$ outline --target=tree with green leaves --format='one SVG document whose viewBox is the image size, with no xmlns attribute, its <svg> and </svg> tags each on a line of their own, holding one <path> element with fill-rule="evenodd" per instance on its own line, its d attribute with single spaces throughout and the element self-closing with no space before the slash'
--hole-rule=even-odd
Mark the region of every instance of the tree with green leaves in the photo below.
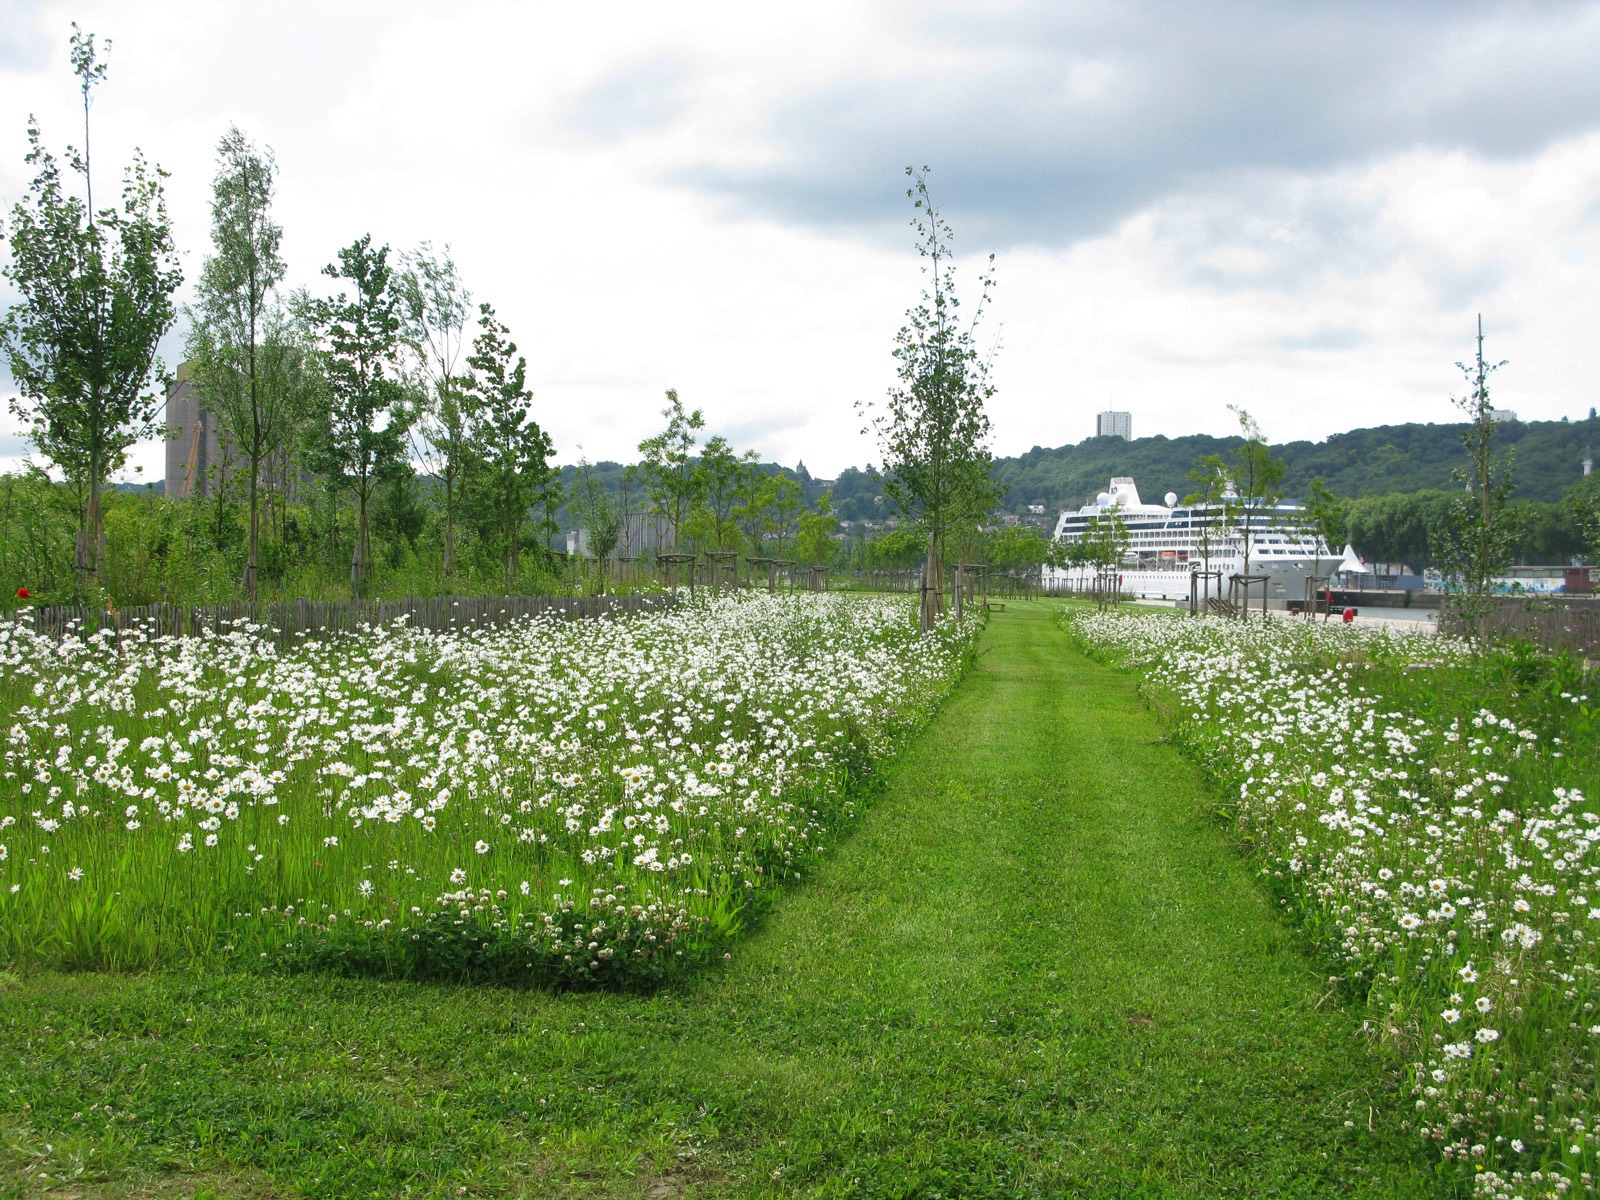
<svg viewBox="0 0 1600 1200">
<path fill-rule="evenodd" d="M 27 197 L 17 202 L 0 234 L 10 245 L 10 261 L 2 272 L 21 297 L 0 322 L 0 345 L 21 394 L 11 401 L 12 412 L 27 426 L 30 443 L 63 472 L 79 498 L 75 564 L 80 586 L 92 586 L 100 569 L 103 533 L 101 493 L 111 473 L 123 466 L 129 448 L 152 429 L 158 405 L 150 384 L 162 371 L 155 347 L 175 318 L 173 296 L 182 279 L 163 192 L 164 170 L 148 165 L 137 150 L 125 173 L 120 205 L 94 209 L 88 117 L 92 88 L 105 80 L 109 40 L 100 43 L 73 25 L 71 60 L 82 92 L 85 139 L 82 153 L 69 148 L 68 165 L 83 179 L 84 199 L 69 194 L 58 162 L 44 146 L 37 121 L 29 117 L 27 163 L 35 172 Z"/>
<path fill-rule="evenodd" d="M 725 436 L 713 435 L 701 448 L 695 467 L 698 504 L 686 526 L 691 535 L 703 548 L 717 552 L 736 550 L 741 534 L 737 512 L 747 477 L 756 470 L 756 457 L 752 451 L 737 456 Z"/>
<path fill-rule="evenodd" d="M 465 331 L 470 319 L 472 295 L 464 286 L 447 245 L 440 254 L 426 241 L 417 250 L 402 256 L 402 268 L 396 280 L 404 320 L 405 338 L 413 352 L 420 378 L 411 390 L 415 405 L 408 419 L 414 453 L 444 488 L 444 523 L 442 577 L 447 590 L 452 586 L 456 569 L 456 526 L 461 492 L 470 457 L 463 396 L 471 380 L 457 369 L 465 348 Z"/>
<path fill-rule="evenodd" d="M 323 273 L 348 285 L 351 293 L 311 302 L 310 313 L 324 344 L 329 407 L 314 436 L 313 463 L 318 469 L 353 493 L 358 511 L 351 570 L 352 595 L 363 596 L 370 570 L 370 501 L 386 467 L 404 460 L 406 394 L 399 357 L 402 322 L 386 245 L 375 248 L 366 234 L 339 252 L 339 263 L 326 266 Z"/>
<path fill-rule="evenodd" d="M 795 552 L 797 559 L 808 566 L 817 567 L 830 566 L 834 559 L 836 546 L 833 536 L 838 527 L 838 521 L 834 514 L 831 495 L 825 491 L 818 499 L 814 509 L 803 511 L 798 518 L 798 529 L 795 541 Z"/>
<path fill-rule="evenodd" d="M 549 437 L 531 417 L 532 394 L 526 385 L 527 365 L 491 305 L 480 304 L 479 331 L 468 360 L 474 376 L 465 397 L 468 433 L 473 459 L 473 486 L 494 516 L 499 534 L 507 589 L 514 588 L 520 571 L 521 536 L 530 508 L 549 491 L 552 473 L 548 461 L 553 448 Z"/>
<path fill-rule="evenodd" d="M 897 334 L 894 352 L 899 380 L 880 407 L 863 403 L 870 428 L 876 432 L 882 454 L 885 493 L 898 511 L 922 531 L 927 541 L 920 620 L 924 630 L 930 629 L 943 609 L 943 562 L 947 540 L 957 526 L 992 506 L 999 494 L 991 476 L 990 423 L 984 406 L 995 390 L 989 378 L 993 351 L 981 354 L 975 336 L 993 287 L 993 255 L 980 281 L 979 298 L 970 321 L 961 320 L 949 226 L 930 200 L 926 169 L 907 168 L 919 250 L 927 280 L 919 303 L 908 310 L 906 323 Z"/>
<path fill-rule="evenodd" d="M 1272 454 L 1259 425 L 1251 415 L 1240 406 L 1230 405 L 1240 424 L 1243 441 L 1235 452 L 1232 476 L 1233 490 L 1227 502 L 1230 525 L 1238 522 L 1243 565 L 1241 574 L 1249 576 L 1252 549 L 1263 532 L 1274 523 L 1274 508 L 1282 501 L 1285 464 Z M 1248 606 L 1241 606 L 1241 614 L 1248 612 Z"/>
<path fill-rule="evenodd" d="M 1200 554 L 1203 571 L 1210 572 L 1212 556 L 1225 548 L 1224 535 L 1228 515 L 1226 500 L 1231 491 L 1227 465 L 1219 455 L 1211 454 L 1199 457 L 1190 470 L 1189 477 L 1194 488 L 1183 500 L 1183 504 L 1190 507 L 1199 523 L 1195 528 L 1196 547 Z M 1207 579 L 1206 584 L 1208 600 L 1211 580 Z"/>
<path fill-rule="evenodd" d="M 277 168 L 270 151 L 261 151 L 233 125 L 218 143 L 219 167 L 213 183 L 212 222 L 213 253 L 203 262 L 194 305 L 187 310 L 192 324 L 187 346 L 193 381 L 204 408 L 217 416 L 225 440 L 241 454 L 246 465 L 249 532 L 242 590 L 251 601 L 257 597 L 260 553 L 260 485 L 264 464 L 286 437 L 296 398 L 280 386 L 294 371 L 284 360 L 300 353 L 289 328 L 292 315 L 275 300 L 275 291 L 286 270 L 280 252 L 282 231 L 270 215 Z"/>
<path fill-rule="evenodd" d="M 1566 519 L 1584 542 L 1591 563 L 1600 565 L 1600 474 L 1589 474 L 1568 489 L 1563 496 L 1562 506 L 1566 514 Z"/>
<path fill-rule="evenodd" d="M 638 444 L 641 461 L 628 467 L 626 477 L 642 486 L 650 513 L 658 521 L 658 542 L 678 548 L 683 525 L 699 501 L 702 478 L 696 471 L 695 451 L 699 433 L 705 426 L 701 409 L 686 412 L 676 389 L 668 389 L 666 396 L 668 403 L 660 414 L 667 419 L 666 429 Z M 671 534 L 670 541 L 664 536 L 667 531 Z"/>
<path fill-rule="evenodd" d="M 1445 540 L 1445 561 L 1459 577 L 1461 589 L 1452 596 L 1451 605 L 1468 636 L 1481 637 L 1492 609 L 1494 580 L 1511 560 L 1521 534 L 1522 512 L 1510 499 L 1514 481 L 1514 460 L 1511 448 L 1500 454 L 1494 449 L 1495 409 L 1490 397 L 1487 377 L 1506 363 L 1487 364 L 1483 357 L 1482 316 L 1478 320 L 1476 357 L 1472 364 L 1456 363 L 1471 388 L 1464 396 L 1452 397 L 1452 402 L 1468 416 L 1470 422 L 1462 437 L 1469 463 L 1453 472 L 1454 481 L 1464 486 L 1452 505 Z"/>
<path fill-rule="evenodd" d="M 603 484 L 594 474 L 591 465 L 586 458 L 580 457 L 571 503 L 573 514 L 584 534 L 588 552 L 598 560 L 602 587 L 605 581 L 609 558 L 616 549 L 623 529 L 623 515 Z"/>
<path fill-rule="evenodd" d="M 774 550 L 773 557 L 783 559 L 786 551 L 799 529 L 801 515 L 805 510 L 804 491 L 799 482 L 783 473 L 765 477 L 759 496 L 762 540 Z"/>
</svg>

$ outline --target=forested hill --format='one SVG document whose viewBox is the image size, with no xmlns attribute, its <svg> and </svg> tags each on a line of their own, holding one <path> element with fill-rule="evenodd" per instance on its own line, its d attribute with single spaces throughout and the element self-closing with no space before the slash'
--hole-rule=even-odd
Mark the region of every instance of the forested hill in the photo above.
<svg viewBox="0 0 1600 1200">
<path fill-rule="evenodd" d="M 1197 458 L 1214 453 L 1229 461 L 1241 439 L 1193 435 L 1173 439 L 1160 436 L 1131 440 L 1100 436 L 1058 449 L 1035 448 L 1018 457 L 996 459 L 994 472 L 1006 489 L 1006 506 L 1014 509 L 1027 504 L 1043 504 L 1049 512 L 1082 505 L 1106 488 L 1112 475 L 1132 476 L 1144 500 L 1158 502 L 1168 490 L 1183 496 L 1193 490 L 1189 474 Z M 1462 424 L 1412 424 L 1352 430 L 1318 442 L 1300 441 L 1272 446 L 1272 453 L 1286 463 L 1285 491 L 1290 497 L 1304 497 L 1317 476 L 1337 495 L 1349 498 L 1452 487 L 1451 470 L 1466 464 Z M 1575 422 L 1506 422 L 1495 427 L 1496 449 L 1514 447 L 1516 498 L 1552 502 L 1581 477 L 1586 449 L 1600 457 L 1600 421 L 1593 416 Z"/>
</svg>

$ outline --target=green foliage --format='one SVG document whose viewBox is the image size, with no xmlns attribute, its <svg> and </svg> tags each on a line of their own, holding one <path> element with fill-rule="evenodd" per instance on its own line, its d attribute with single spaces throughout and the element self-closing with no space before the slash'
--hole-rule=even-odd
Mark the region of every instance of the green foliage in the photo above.
<svg viewBox="0 0 1600 1200">
<path fill-rule="evenodd" d="M 1600 474 L 1591 474 L 1570 488 L 1563 498 L 1562 503 L 1569 526 L 1577 532 L 1584 542 L 1591 562 L 1600 563 Z"/>
<path fill-rule="evenodd" d="M 696 471 L 694 451 L 705 422 L 701 409 L 686 412 L 675 388 L 666 391 L 667 405 L 660 413 L 668 421 L 665 430 L 639 443 L 641 461 L 627 469 L 627 479 L 643 487 L 649 512 L 670 531 L 672 547 L 677 549 L 684 524 L 699 502 L 704 478 Z"/>
<path fill-rule="evenodd" d="M 438 255 L 426 241 L 415 251 L 403 257 L 404 267 L 396 283 L 405 319 L 405 337 L 415 357 L 421 377 L 412 390 L 412 407 L 407 420 L 415 456 L 443 484 L 443 535 L 441 572 L 447 590 L 455 576 L 456 522 L 461 489 L 472 458 L 463 395 L 470 382 L 457 374 L 471 307 L 471 294 L 463 284 L 447 247 Z"/>
<path fill-rule="evenodd" d="M 637 997 L 231 970 L 1 978 L 0 1193 L 413 1196 L 836 1196 L 1040 1200 L 1059 1197 L 1385 1197 L 1442 1195 L 1423 1153 L 1389 1116 L 1394 1076 L 1349 1009 L 1314 974 L 1210 814 L 1205 779 L 1170 746 L 1126 678 L 1081 659 L 1050 628 L 1046 606 L 1013 606 L 991 620 L 981 662 L 815 876 L 774 905 L 757 936 L 696 984 Z"/>
<path fill-rule="evenodd" d="M 586 459 L 580 458 L 576 480 L 569 493 L 574 516 L 585 533 L 588 552 L 604 566 L 616 548 L 622 532 L 623 516 Z"/>
<path fill-rule="evenodd" d="M 815 509 L 802 512 L 799 516 L 794 552 L 797 562 L 807 566 L 829 566 L 834 561 L 836 546 L 832 535 L 838 527 L 838 521 L 833 512 L 830 497 L 825 493 L 819 500 Z"/>
<path fill-rule="evenodd" d="M 961 322 L 949 227 L 933 205 L 926 182 L 927 167 L 921 171 L 905 169 L 914 184 L 907 192 L 917 213 L 912 222 L 927 279 L 920 302 L 907 311 L 907 322 L 897 333 L 894 353 L 899 381 L 879 408 L 860 404 L 878 438 L 883 461 L 884 492 L 901 516 L 917 525 L 928 539 L 929 579 L 942 580 L 941 561 L 951 535 L 959 529 L 974 528 L 999 496 L 991 476 L 990 423 L 984 406 L 995 390 L 989 379 L 991 356 L 979 352 L 975 335 L 994 284 L 992 254 L 988 271 L 980 276 L 980 296 L 971 321 Z M 924 590 L 923 628 L 929 629 L 942 606 L 942 583 Z"/>
<path fill-rule="evenodd" d="M 1487 384 L 1488 376 L 1505 363 L 1486 364 L 1483 357 L 1483 337 L 1480 317 L 1475 363 L 1456 363 L 1471 386 L 1469 393 L 1451 400 L 1472 419 L 1462 438 L 1469 464 L 1455 472 L 1454 479 L 1466 489 L 1454 497 L 1438 554 L 1460 584 L 1451 604 L 1467 630 L 1475 633 L 1492 605 L 1493 580 L 1510 561 L 1521 534 L 1521 512 L 1512 505 L 1513 451 L 1497 451 L 1494 440 L 1496 422 Z"/>
<path fill-rule="evenodd" d="M 1256 420 L 1241 407 L 1229 405 L 1241 424 L 1242 440 L 1235 453 L 1232 475 L 1233 490 L 1224 500 L 1229 523 L 1239 522 L 1244 574 L 1249 574 L 1252 547 L 1273 518 L 1272 510 L 1283 498 L 1282 482 L 1285 472 L 1284 463 L 1272 454 Z"/>
<path fill-rule="evenodd" d="M 330 403 L 326 415 L 312 433 L 311 465 L 330 480 L 350 488 L 356 500 L 357 520 L 351 559 L 351 587 L 353 595 L 363 596 L 370 563 L 369 509 L 373 490 L 384 467 L 403 459 L 405 389 L 399 375 L 398 353 L 402 323 L 386 246 L 372 248 L 370 235 L 363 235 L 339 253 L 339 263 L 326 266 L 323 274 L 348 283 L 354 294 L 311 302 L 308 312 L 323 341 Z"/>
<path fill-rule="evenodd" d="M 66 600 L 74 591 L 71 566 L 75 510 L 69 490 L 51 482 L 42 471 L 0 474 L 0 609 L 24 602 L 17 599 L 18 588 L 30 592 L 29 603 L 44 604 Z"/>
<path fill-rule="evenodd" d="M 1348 536 L 1348 506 L 1346 501 L 1339 497 L 1318 477 L 1313 479 L 1304 503 L 1306 528 L 1336 555 L 1340 554 Z"/>
<path fill-rule="evenodd" d="M 524 525 L 530 508 L 543 497 L 553 482 L 547 461 L 553 449 L 549 437 L 529 414 L 533 395 L 526 385 L 526 359 L 519 354 L 506 326 L 497 320 L 490 304 L 480 305 L 480 330 L 468 361 L 474 375 L 465 396 L 467 439 L 471 454 L 470 483 L 476 499 L 492 514 L 502 549 L 506 587 L 514 586 L 519 574 Z"/>
<path fill-rule="evenodd" d="M 94 210 L 88 141 L 90 90 L 106 76 L 92 37 L 74 30 L 72 60 L 82 86 L 86 138 L 82 154 L 69 149 L 70 168 L 84 178 L 85 199 L 67 193 L 60 166 L 44 145 L 37 122 L 29 118 L 27 163 L 35 172 L 27 195 L 13 206 L 9 224 L 0 233 L 9 243 L 10 260 L 2 272 L 21 297 L 0 321 L 0 345 L 20 392 L 10 407 L 28 429 L 29 441 L 71 480 L 80 496 L 75 567 L 92 587 L 101 556 L 101 492 L 109 475 L 124 464 L 127 450 L 150 430 L 157 406 L 148 384 L 161 370 L 155 347 L 176 316 L 172 297 L 182 279 L 162 189 L 165 171 L 148 165 L 137 150 L 125 173 L 120 205 Z"/>
<path fill-rule="evenodd" d="M 1008 509 L 1036 502 L 1050 509 L 1076 508 L 1093 499 L 1112 475 L 1132 475 L 1145 495 L 1158 495 L 1168 490 L 1185 493 L 1187 472 L 1197 458 L 1213 454 L 1228 460 L 1239 443 L 1238 437 L 1187 436 L 1136 438 L 1089 437 L 1073 445 L 1052 448 L 1036 447 L 1018 456 L 996 459 L 995 470 Z M 1415 423 L 1358 429 L 1334 434 L 1319 442 L 1293 441 L 1271 445 L 1272 453 L 1285 462 L 1284 490 L 1291 497 L 1306 498 L 1313 479 L 1320 477 L 1333 492 L 1349 499 L 1452 488 L 1452 470 L 1459 464 L 1463 423 Z M 1577 479 L 1587 446 L 1600 452 L 1600 417 L 1569 421 L 1503 421 L 1496 426 L 1496 440 L 1516 450 L 1517 470 L 1514 498 L 1555 503 Z M 848 519 L 871 518 L 868 510 L 846 512 L 843 498 L 840 512 Z M 835 485 L 835 498 L 859 495 Z"/>
<path fill-rule="evenodd" d="M 986 546 L 986 561 L 993 568 L 1000 571 L 1025 573 L 1037 570 L 1049 560 L 1054 545 L 1046 531 L 1036 525 L 1024 523 L 1004 528 L 991 535 Z"/>
<path fill-rule="evenodd" d="M 1205 507 L 1208 519 L 1198 532 L 1197 544 L 1202 561 L 1208 570 L 1213 553 L 1221 553 L 1224 549 L 1222 542 L 1227 521 L 1225 498 L 1229 491 L 1228 469 L 1224 460 L 1214 453 L 1197 457 L 1187 476 L 1195 488 L 1184 498 L 1183 504 Z"/>
<path fill-rule="evenodd" d="M 264 466 L 311 411 L 316 388 L 306 333 L 297 328 L 296 313 L 276 302 L 275 291 L 286 269 L 280 255 L 282 230 L 269 215 L 277 168 L 270 152 L 262 153 L 233 125 L 219 143 L 219 169 L 213 185 L 212 224 L 213 253 L 203 263 L 195 305 L 187 311 L 191 322 L 187 351 L 192 378 L 203 408 L 217 416 L 225 444 L 236 448 L 246 461 L 249 532 L 243 585 L 246 596 L 257 596 L 260 543 L 260 486 Z"/>
<path fill-rule="evenodd" d="M 721 552 L 737 549 L 740 541 L 738 510 L 741 500 L 748 495 L 751 478 L 757 468 L 754 452 L 736 456 L 727 438 L 716 434 L 706 441 L 694 466 L 694 492 L 697 503 L 685 524 L 685 531 L 691 540 L 703 549 Z"/>
</svg>

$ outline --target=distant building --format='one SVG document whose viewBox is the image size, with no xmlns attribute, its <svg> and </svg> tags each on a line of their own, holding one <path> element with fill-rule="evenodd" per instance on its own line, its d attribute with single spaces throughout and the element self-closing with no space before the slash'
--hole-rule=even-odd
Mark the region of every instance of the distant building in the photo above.
<svg viewBox="0 0 1600 1200">
<path fill-rule="evenodd" d="M 664 518 L 649 513 L 633 512 L 624 515 L 616 544 L 609 555 L 612 561 L 645 557 L 658 553 L 670 553 L 675 551 L 676 545 L 669 526 Z M 590 557 L 587 529 L 568 530 L 566 538 L 567 554 Z"/>
<path fill-rule="evenodd" d="M 1517 415 L 1514 411 L 1510 410 L 1496 408 L 1489 411 L 1488 416 L 1490 421 L 1498 423 L 1515 422 L 1518 420 Z"/>
<path fill-rule="evenodd" d="M 223 433 L 215 415 L 201 407 L 192 379 L 191 365 L 186 362 L 179 365 L 167 390 L 166 409 L 165 494 L 170 499 L 186 499 L 205 495 L 224 482 L 229 474 L 238 469 L 239 457 Z"/>
<path fill-rule="evenodd" d="M 1131 423 L 1131 412 L 1121 411 L 1104 411 L 1098 414 L 1096 424 L 1096 436 L 1118 437 L 1127 440 L 1132 440 Z"/>
<path fill-rule="evenodd" d="M 164 494 L 173 501 L 215 495 L 218 489 L 248 479 L 247 459 L 226 434 L 217 415 L 202 407 L 193 379 L 191 363 L 180 363 L 166 392 Z M 290 445 L 280 447 L 263 461 L 260 482 L 265 489 L 282 492 L 289 502 L 297 502 L 315 477 L 298 464 Z"/>
</svg>

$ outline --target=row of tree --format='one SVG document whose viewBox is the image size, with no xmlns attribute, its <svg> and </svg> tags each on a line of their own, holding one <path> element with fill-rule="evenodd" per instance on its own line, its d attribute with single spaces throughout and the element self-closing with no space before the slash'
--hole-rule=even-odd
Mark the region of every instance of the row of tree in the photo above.
<svg viewBox="0 0 1600 1200">
<path fill-rule="evenodd" d="M 189 307 L 183 378 L 216 433 L 217 456 L 206 478 L 187 482 L 211 497 L 213 551 L 233 549 L 236 507 L 243 510 L 238 593 L 258 597 L 265 556 L 273 573 L 312 530 L 331 556 L 346 555 L 349 592 L 362 596 L 371 586 L 375 521 L 394 560 L 429 533 L 437 544 L 438 587 L 457 588 L 464 534 L 472 583 L 481 586 L 486 553 L 497 558 L 501 586 L 517 587 L 526 547 L 548 548 L 563 498 L 603 560 L 642 518 L 656 526 L 655 548 L 763 549 L 821 557 L 833 522 L 825 502 L 813 512 L 793 480 L 761 471 L 720 436 L 697 444 L 705 419 L 668 392 L 667 429 L 641 443 L 642 461 L 627 474 L 637 497 L 608 495 L 583 463 L 572 496 L 563 497 L 550 438 L 532 416 L 527 364 L 491 305 L 474 302 L 448 252 L 425 245 L 398 256 L 363 234 L 324 268 L 332 294 L 286 291 L 281 229 L 272 212 L 278 172 L 273 157 L 234 127 L 219 142 L 210 245 Z M 22 297 L 0 324 L 0 342 L 21 392 L 11 403 L 36 450 L 62 475 L 75 506 L 74 589 L 83 595 L 103 586 L 107 531 L 101 495 L 135 442 L 161 431 L 156 344 L 180 314 L 173 298 L 182 280 L 163 193 L 164 172 L 137 157 L 127 172 L 121 205 L 96 210 L 88 145 L 91 91 L 105 79 L 108 45 L 74 28 L 71 53 L 85 105 L 84 151 L 68 150 L 67 169 L 81 177 L 81 193 L 67 187 L 62 167 L 30 124 L 32 186 L 0 233 L 11 246 L 5 273 Z M 148 502 L 128 513 L 141 524 L 139 543 L 171 549 Z M 168 430 L 168 436 L 199 443 L 200 430 Z M 201 523 L 178 520 L 188 538 Z"/>
</svg>

